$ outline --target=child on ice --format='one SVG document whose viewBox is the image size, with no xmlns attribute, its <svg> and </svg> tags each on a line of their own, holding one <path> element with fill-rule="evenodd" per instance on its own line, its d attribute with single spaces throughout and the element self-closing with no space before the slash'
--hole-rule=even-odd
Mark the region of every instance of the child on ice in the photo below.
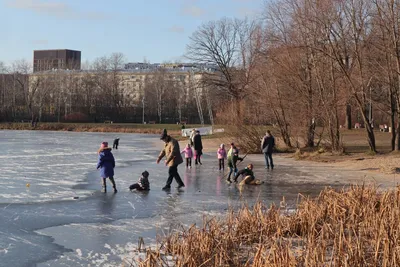
<svg viewBox="0 0 400 267">
<path fill-rule="evenodd" d="M 146 171 L 144 171 L 138 182 L 138 183 L 133 184 L 129 186 L 129 188 L 131 191 L 135 189 L 139 191 L 146 191 L 150 190 L 150 186 L 148 178 L 149 177 L 149 173 Z"/>
<path fill-rule="evenodd" d="M 227 157 L 227 152 L 226 152 L 224 144 L 221 144 L 218 150 L 217 151 L 217 155 L 219 162 L 219 170 L 224 170 L 224 161 Z"/>
<path fill-rule="evenodd" d="M 193 155 L 193 151 L 190 144 L 187 144 L 187 145 L 184 150 L 181 151 L 181 155 L 183 153 L 185 154 L 186 162 L 186 168 L 191 168 L 192 163 L 191 165 Z"/>
<path fill-rule="evenodd" d="M 106 193 L 107 191 L 106 184 L 106 180 L 108 177 L 114 189 L 114 193 L 117 193 L 116 185 L 115 183 L 114 176 L 115 160 L 113 155 L 111 152 L 112 149 L 108 147 L 108 142 L 102 142 L 100 148 L 98 152 L 99 156 L 97 165 L 97 169 L 100 169 L 100 173 L 102 180 L 102 192 Z"/>
</svg>

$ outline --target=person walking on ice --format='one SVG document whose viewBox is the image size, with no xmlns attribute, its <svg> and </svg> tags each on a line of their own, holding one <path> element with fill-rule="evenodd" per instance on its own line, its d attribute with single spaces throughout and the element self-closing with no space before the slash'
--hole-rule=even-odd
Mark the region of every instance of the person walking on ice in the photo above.
<svg viewBox="0 0 400 267">
<path fill-rule="evenodd" d="M 164 149 L 160 153 L 156 162 L 158 164 L 165 155 L 166 158 L 165 163 L 169 168 L 168 173 L 169 175 L 166 184 L 161 190 L 170 190 L 173 177 L 175 180 L 178 184 L 177 189 L 185 186 L 178 172 L 178 165 L 184 162 L 180 153 L 179 143 L 175 139 L 168 135 L 166 129 L 164 129 L 160 139 L 165 142 Z"/>
<path fill-rule="evenodd" d="M 272 135 L 270 131 L 271 130 L 267 130 L 266 134 L 263 138 L 261 144 L 261 149 L 264 154 L 266 167 L 264 168 L 269 169 L 271 166 L 271 169 L 274 169 L 274 166 L 272 157 L 273 149 L 275 145 L 275 139 Z"/>
<path fill-rule="evenodd" d="M 224 170 L 224 161 L 227 157 L 227 153 L 225 149 L 225 145 L 223 144 L 221 144 L 217 151 L 217 156 L 219 163 L 219 171 Z"/>
<path fill-rule="evenodd" d="M 231 147 L 228 152 L 227 158 L 228 166 L 230 169 L 227 179 L 228 182 L 231 182 L 230 178 L 233 172 L 235 178 L 237 171 L 237 165 L 236 165 L 238 160 L 243 161 L 243 158 L 240 158 L 239 155 L 239 151 L 236 147 L 234 143 L 231 143 Z"/>
<path fill-rule="evenodd" d="M 118 149 L 119 142 L 120 138 L 116 138 L 115 140 L 114 138 L 113 144 L 113 148 Z"/>
<path fill-rule="evenodd" d="M 200 132 L 201 131 L 197 130 L 195 135 L 193 139 L 193 143 L 195 158 L 195 164 L 198 165 L 198 164 L 202 165 L 201 160 L 202 152 L 203 148 L 202 141 L 201 137 Z"/>
<path fill-rule="evenodd" d="M 111 151 L 112 149 L 108 147 L 108 142 L 102 142 L 100 148 L 98 152 L 99 157 L 98 158 L 97 169 L 100 169 L 100 175 L 102 179 L 102 192 L 105 193 L 107 192 L 106 180 L 108 177 L 113 187 L 114 193 L 117 193 L 116 185 L 115 183 L 114 176 L 115 160 L 113 155 Z"/>
<path fill-rule="evenodd" d="M 185 154 L 186 164 L 186 168 L 190 168 L 192 167 L 192 163 L 193 151 L 190 144 L 187 144 L 187 145 L 184 150 L 181 151 L 181 155 L 183 153 Z"/>
</svg>

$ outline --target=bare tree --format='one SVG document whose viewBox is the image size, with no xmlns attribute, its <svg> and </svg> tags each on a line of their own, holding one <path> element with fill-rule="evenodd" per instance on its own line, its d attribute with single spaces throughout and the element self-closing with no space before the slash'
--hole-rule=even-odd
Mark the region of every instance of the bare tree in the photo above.
<svg viewBox="0 0 400 267">
<path fill-rule="evenodd" d="M 119 73 L 122 69 L 125 60 L 123 54 L 119 53 L 114 53 L 108 57 L 106 56 L 99 58 L 94 61 L 94 69 L 97 73 L 96 74 L 96 82 L 103 96 L 103 107 L 109 107 L 117 112 L 117 116 L 121 114 L 123 104 L 124 92 L 122 85 L 124 81 Z"/>
<path fill-rule="evenodd" d="M 247 20 L 234 20 L 225 18 L 218 21 L 211 21 L 200 26 L 194 33 L 190 39 L 190 43 L 187 48 L 187 57 L 193 61 L 200 64 L 210 64 L 218 67 L 218 72 L 210 74 L 204 72 L 204 83 L 219 89 L 220 93 L 231 98 L 233 103 L 237 122 L 241 121 L 243 116 L 242 107 L 242 102 L 250 93 L 249 87 L 254 78 L 252 74 L 255 65 L 258 49 L 261 44 L 260 38 L 256 38 L 260 33 L 260 27 L 256 22 Z"/>
</svg>

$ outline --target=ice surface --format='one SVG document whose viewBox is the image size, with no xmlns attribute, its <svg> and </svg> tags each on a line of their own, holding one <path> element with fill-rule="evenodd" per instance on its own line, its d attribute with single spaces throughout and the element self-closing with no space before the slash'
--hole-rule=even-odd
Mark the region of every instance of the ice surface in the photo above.
<svg viewBox="0 0 400 267">
<path fill-rule="evenodd" d="M 272 171 L 264 170 L 262 155 L 249 155 L 241 167 L 250 162 L 254 163 L 256 176 L 266 182 L 259 186 L 248 186 L 241 193 L 236 185 L 225 183 L 225 173 L 218 171 L 215 155 L 204 155 L 203 165 L 187 169 L 182 164 L 178 171 L 187 186 L 182 190 L 177 190 L 175 181 L 170 193 L 161 190 L 167 178 L 167 167 L 154 163 L 159 152 L 153 146 L 154 142 L 160 142 L 158 136 L 117 133 L 121 139 L 119 149 L 113 151 L 116 161 L 115 177 L 119 193 L 99 193 L 100 185 L 99 173 L 96 169 L 97 151 L 102 141 L 111 142 L 118 135 L 111 133 L 83 133 L 61 132 L 19 131 L 0 131 L 0 144 L 4 151 L 0 156 L 0 266 L 119 266 L 123 263 L 141 256 L 135 250 L 139 237 L 144 237 L 146 247 L 156 243 L 156 236 L 194 223 L 201 223 L 203 216 L 222 216 L 229 207 L 237 208 L 245 203 L 251 205 L 259 199 L 268 205 L 274 202 L 279 203 L 283 195 L 291 208 L 296 202 L 298 193 L 316 195 L 323 188 L 330 185 L 341 187 L 345 184 L 360 180 L 364 173 L 345 170 L 341 171 L 328 166 L 313 164 L 306 165 L 289 159 L 276 158 L 276 169 Z M 128 189 L 129 185 L 136 182 L 143 170 L 149 170 L 151 191 L 147 192 L 130 193 Z"/>
</svg>

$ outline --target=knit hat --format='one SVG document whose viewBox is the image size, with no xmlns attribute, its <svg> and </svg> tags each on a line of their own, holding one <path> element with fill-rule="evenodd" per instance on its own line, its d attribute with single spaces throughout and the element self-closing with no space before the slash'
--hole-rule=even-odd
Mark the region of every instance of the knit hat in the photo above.
<svg viewBox="0 0 400 267">
<path fill-rule="evenodd" d="M 108 147 L 108 142 L 102 142 L 100 148 L 104 148 Z"/>
<path fill-rule="evenodd" d="M 226 145 L 222 144 L 221 143 L 220 148 L 224 148 L 224 146 Z"/>
<path fill-rule="evenodd" d="M 165 140 L 168 135 L 167 136 L 167 131 L 168 130 L 164 129 L 160 137 L 160 140 Z"/>
<path fill-rule="evenodd" d="M 247 167 L 247 169 L 248 169 L 252 170 L 253 168 L 253 164 L 249 164 Z"/>
<path fill-rule="evenodd" d="M 147 171 L 144 171 L 142 174 L 142 175 L 144 178 L 148 178 L 149 174 Z"/>
</svg>

